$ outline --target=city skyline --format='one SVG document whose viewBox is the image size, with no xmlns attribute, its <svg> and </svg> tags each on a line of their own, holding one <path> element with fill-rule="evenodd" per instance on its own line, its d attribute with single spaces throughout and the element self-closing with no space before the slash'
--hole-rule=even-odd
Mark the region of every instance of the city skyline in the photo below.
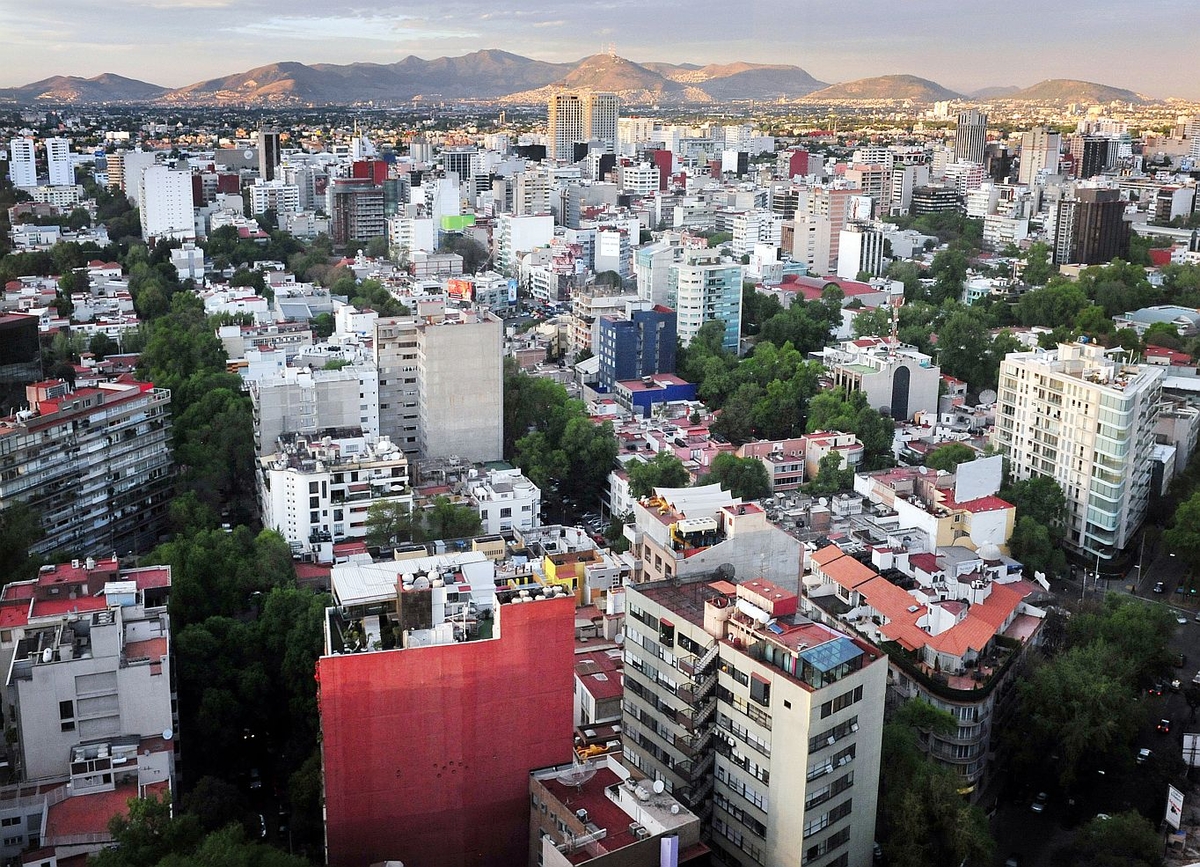
<svg viewBox="0 0 1200 867">
<path fill-rule="evenodd" d="M 882 22 L 878 4 L 863 0 L 814 0 L 801 11 L 779 0 L 758 0 L 730 15 L 729 7 L 671 1 L 656 7 L 659 24 L 627 0 L 607 0 L 564 6 L 495 3 L 484 13 L 460 0 L 439 3 L 417 0 L 392 9 L 300 0 L 283 11 L 263 0 L 136 0 L 103 8 L 78 0 L 0 11 L 0 45 L 9 60 L 0 76 L 0 87 L 19 86 L 55 75 L 91 76 L 109 72 L 173 88 L 283 60 L 307 63 L 395 62 L 410 54 L 429 59 L 496 47 L 541 60 L 566 63 L 611 49 L 635 62 L 708 63 L 791 63 L 830 83 L 886 74 L 914 74 L 963 93 L 994 86 L 1028 86 L 1047 78 L 1076 78 L 1121 87 L 1159 98 L 1200 99 L 1200 71 L 1177 62 L 1195 50 L 1194 32 L 1183 26 L 1131 27 L 1126 6 L 1107 0 L 1081 5 L 1076 15 L 1060 7 L 1051 15 L 1031 0 L 1020 0 L 1003 8 L 944 8 L 926 0 L 910 0 Z M 1151 0 L 1141 8 L 1142 21 L 1168 22 L 1189 12 L 1186 0 Z M 875 29 L 850 26 L 865 19 L 881 21 Z M 128 45 L 130 33 L 139 34 L 138 45 Z M 636 10 L 636 27 L 626 19 Z"/>
</svg>

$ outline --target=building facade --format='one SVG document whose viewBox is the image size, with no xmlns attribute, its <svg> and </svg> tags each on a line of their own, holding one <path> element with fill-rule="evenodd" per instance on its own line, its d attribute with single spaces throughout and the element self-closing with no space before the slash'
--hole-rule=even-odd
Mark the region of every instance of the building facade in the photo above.
<svg viewBox="0 0 1200 867">
<path fill-rule="evenodd" d="M 723 260 L 717 253 L 698 249 L 685 250 L 682 260 L 669 264 L 668 272 L 666 306 L 673 308 L 677 316 L 677 332 L 684 345 L 688 345 L 704 323 L 720 319 L 724 324 L 723 348 L 737 353 L 740 343 L 743 265 Z"/>
<path fill-rule="evenodd" d="M 599 319 L 599 382 L 607 390 L 612 390 L 616 382 L 665 373 L 674 373 L 676 342 L 676 313 L 669 308 L 658 306 L 636 309 L 631 306 L 626 319 L 607 315 Z"/>
<path fill-rule="evenodd" d="M 19 500 L 40 516 L 45 536 L 29 547 L 32 554 L 69 550 L 91 553 L 144 551 L 156 544 L 165 524 L 167 507 L 172 495 L 170 392 L 147 383 L 102 383 L 95 387 L 74 389 L 62 380 L 45 380 L 26 386 L 26 408 L 0 421 L 0 509 Z"/>
<path fill-rule="evenodd" d="M 625 761 L 649 779 L 662 780 L 665 789 L 701 818 L 722 861 L 738 864 L 859 867 L 870 863 L 875 824 L 887 667 L 885 655 L 860 640 L 796 614 L 798 595 L 766 581 L 701 580 L 626 587 L 625 715 L 622 726 Z"/>
<path fill-rule="evenodd" d="M 1062 522 L 1067 545 L 1087 558 L 1109 559 L 1128 546 L 1145 515 L 1150 495 L 1154 430 L 1159 410 L 1164 369 L 1156 365 L 1129 363 L 1118 351 L 1108 352 L 1096 343 L 1060 344 L 1056 350 L 1010 353 L 1001 364 L 995 425 L 991 442 L 1009 462 L 1014 480 L 1046 475 L 1054 480 L 1064 492 L 1067 506 Z"/>
</svg>

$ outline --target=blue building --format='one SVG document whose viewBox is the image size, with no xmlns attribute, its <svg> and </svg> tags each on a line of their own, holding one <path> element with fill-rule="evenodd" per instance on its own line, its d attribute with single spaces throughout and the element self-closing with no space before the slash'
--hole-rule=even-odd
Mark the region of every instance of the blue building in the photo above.
<svg viewBox="0 0 1200 867">
<path fill-rule="evenodd" d="M 671 373 L 658 376 L 632 380 L 618 381 L 615 385 L 613 394 L 618 404 L 636 415 L 648 418 L 652 413 L 654 405 L 679 401 L 696 401 L 696 385 L 685 381 Z"/>
<path fill-rule="evenodd" d="M 599 384 L 601 391 L 612 391 L 615 382 L 666 373 L 674 373 L 677 329 L 675 312 L 669 308 L 656 305 L 645 309 L 629 309 L 629 318 L 607 316 L 600 319 L 598 336 Z"/>
</svg>

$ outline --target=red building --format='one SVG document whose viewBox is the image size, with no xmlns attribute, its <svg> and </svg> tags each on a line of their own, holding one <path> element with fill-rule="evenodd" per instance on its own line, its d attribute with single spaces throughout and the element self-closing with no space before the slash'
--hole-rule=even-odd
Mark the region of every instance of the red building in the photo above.
<svg viewBox="0 0 1200 867">
<path fill-rule="evenodd" d="M 530 770 L 572 761 L 574 642 L 574 598 L 560 597 L 496 605 L 495 638 L 394 650 L 323 656 L 317 663 L 324 771 L 327 860 L 330 867 L 358 867 L 392 858 L 423 867 L 516 867 L 528 864 L 529 780 Z"/>
</svg>

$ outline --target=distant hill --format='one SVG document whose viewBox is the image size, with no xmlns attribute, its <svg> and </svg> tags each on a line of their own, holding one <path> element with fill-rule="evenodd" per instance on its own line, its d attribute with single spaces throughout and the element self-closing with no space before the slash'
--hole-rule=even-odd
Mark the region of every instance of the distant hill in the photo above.
<svg viewBox="0 0 1200 867">
<path fill-rule="evenodd" d="M 0 99 L 24 103 L 46 102 L 60 103 L 146 102 L 155 100 L 167 92 L 167 88 L 109 73 L 105 73 L 91 78 L 72 76 L 55 76 L 19 87 L 0 89 Z"/>
<path fill-rule="evenodd" d="M 809 94 L 807 98 L 814 101 L 858 100 L 911 100 L 917 102 L 931 102 L 959 98 L 961 95 L 929 80 L 910 75 L 888 75 L 857 80 L 833 85 Z"/>
<path fill-rule="evenodd" d="M 1010 94 L 1005 98 L 1020 101 L 1036 101 L 1070 103 L 1074 102 L 1100 104 L 1105 104 L 1113 101 L 1139 103 L 1154 101 L 1148 97 L 1129 90 L 1091 82 L 1069 79 L 1049 79 Z"/>
<path fill-rule="evenodd" d="M 513 103 L 540 103 L 558 89 L 612 91 L 628 104 L 671 104 L 742 100 L 808 99 L 814 101 L 880 101 L 909 100 L 920 103 L 957 98 L 961 95 L 928 80 L 909 75 L 891 75 L 827 85 L 796 65 L 741 62 L 703 65 L 688 63 L 637 62 L 607 54 L 594 55 L 573 63 L 550 63 L 491 48 L 461 56 L 426 59 L 410 55 L 392 63 L 311 64 L 278 62 L 172 89 L 111 74 L 92 77 L 56 76 L 19 87 L 0 89 L 0 101 L 21 104 L 126 103 L 150 102 L 167 105 L 240 105 L 257 106 L 387 104 L 424 100 L 497 100 Z M 984 88 L 970 95 L 973 99 L 1095 103 L 1149 101 L 1138 93 L 1088 82 L 1054 78 L 1021 91 L 1013 87 Z"/>
<path fill-rule="evenodd" d="M 1021 89 L 1013 84 L 1009 86 L 999 86 L 987 87 L 965 94 L 968 98 L 976 100 L 998 99 L 1010 96 Z"/>
</svg>

